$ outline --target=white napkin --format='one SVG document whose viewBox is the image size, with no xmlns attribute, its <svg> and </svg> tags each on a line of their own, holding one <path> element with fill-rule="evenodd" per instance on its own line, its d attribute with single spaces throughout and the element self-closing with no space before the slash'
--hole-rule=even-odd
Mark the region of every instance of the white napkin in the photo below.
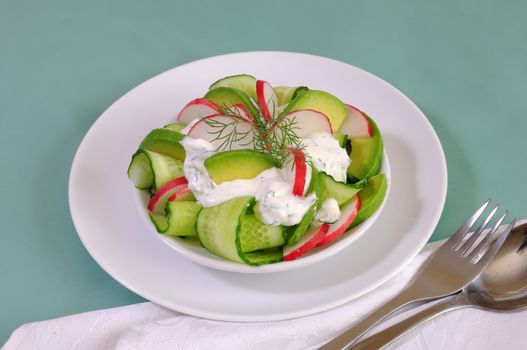
<svg viewBox="0 0 527 350">
<path fill-rule="evenodd" d="M 57 350 L 68 349 L 164 350 L 203 349 L 227 350 L 240 349 L 262 350 L 277 349 L 283 350 L 304 349 L 315 349 L 335 336 L 403 288 L 421 264 L 438 246 L 437 242 L 428 245 L 399 274 L 379 288 L 345 305 L 319 314 L 292 320 L 262 323 L 234 323 L 205 320 L 171 311 L 149 302 L 116 308 L 78 314 L 51 320 L 26 324 L 17 329 L 4 346 L 2 350 L 49 349 Z M 471 309 L 465 309 L 451 312 L 435 319 L 395 343 L 391 349 L 461 349 L 465 350 L 506 349 L 527 349 L 527 312 L 501 314 Z M 408 314 L 393 319 L 392 323 Z"/>
</svg>

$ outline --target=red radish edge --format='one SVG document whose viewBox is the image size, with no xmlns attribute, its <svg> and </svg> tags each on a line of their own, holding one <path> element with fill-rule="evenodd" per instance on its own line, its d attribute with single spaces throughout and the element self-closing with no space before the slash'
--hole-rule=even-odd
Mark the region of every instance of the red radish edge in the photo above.
<svg viewBox="0 0 527 350">
<path fill-rule="evenodd" d="M 303 196 L 306 182 L 306 177 L 307 169 L 306 158 L 304 152 L 298 149 L 294 148 L 286 148 L 294 155 L 295 173 L 295 178 L 292 191 L 294 196 Z"/>
<path fill-rule="evenodd" d="M 170 198 L 173 194 L 169 191 L 176 190 L 178 186 L 188 184 L 187 179 L 183 176 L 174 179 L 170 181 L 157 190 L 151 198 L 149 202 L 147 207 L 150 212 L 153 212 L 156 208 L 156 207 L 160 200 L 168 194 L 170 194 Z"/>
<path fill-rule="evenodd" d="M 180 121 L 182 115 L 188 107 L 195 105 L 203 105 L 212 109 L 215 110 L 216 114 L 221 113 L 221 110 L 219 106 L 213 102 L 203 98 L 196 98 L 185 105 L 176 118 L 176 121 Z"/>
<path fill-rule="evenodd" d="M 173 201 L 190 192 L 190 190 L 188 187 L 188 185 L 184 184 L 186 185 L 182 185 L 168 200 L 169 202 Z"/>
<path fill-rule="evenodd" d="M 285 247 L 284 252 L 284 261 L 289 261 L 294 260 L 302 256 L 308 252 L 317 245 L 320 241 L 327 233 L 330 225 L 328 224 L 323 224 L 320 226 L 311 226 L 308 230 L 304 236 L 297 244 L 292 247 Z"/>
<path fill-rule="evenodd" d="M 344 206 L 341 214 L 341 218 L 336 222 L 330 225 L 328 231 L 322 239 L 318 242 L 317 247 L 323 246 L 333 241 L 343 234 L 349 227 L 353 222 L 361 206 L 361 202 L 360 198 L 357 194 L 355 198 Z"/>
<path fill-rule="evenodd" d="M 368 126 L 367 131 L 369 137 L 372 137 L 373 135 L 373 130 L 371 124 L 366 117 L 363 111 L 350 104 L 346 104 L 346 106 L 355 110 L 360 113 L 361 116 L 364 120 Z"/>
<path fill-rule="evenodd" d="M 256 83 L 256 91 L 257 101 L 260 108 L 264 117 L 269 122 L 272 118 L 272 116 L 267 105 L 267 104 L 264 92 L 265 88 L 265 84 L 271 85 L 267 82 L 262 80 L 257 80 Z"/>
</svg>

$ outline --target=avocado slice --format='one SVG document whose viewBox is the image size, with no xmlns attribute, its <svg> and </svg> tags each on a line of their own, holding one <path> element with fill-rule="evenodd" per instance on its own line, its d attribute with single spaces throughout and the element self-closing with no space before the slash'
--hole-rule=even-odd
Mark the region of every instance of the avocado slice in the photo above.
<svg viewBox="0 0 527 350">
<path fill-rule="evenodd" d="M 304 91 L 309 90 L 307 87 L 303 86 L 292 87 L 286 86 L 278 86 L 274 88 L 276 94 L 278 98 L 278 105 L 281 106 L 285 105 L 289 103 L 294 99 L 295 99 L 300 92 Z"/>
<path fill-rule="evenodd" d="M 239 179 L 253 179 L 263 171 L 273 167 L 277 166 L 276 160 L 269 155 L 261 152 L 250 150 L 234 150 L 216 153 L 204 161 L 205 167 L 213 180 L 218 185 L 224 182 Z"/>
<path fill-rule="evenodd" d="M 230 106 L 237 104 L 242 104 L 247 107 L 250 113 L 255 116 L 260 114 L 251 101 L 249 96 L 245 93 L 237 88 L 225 87 L 217 87 L 207 92 L 204 98 L 210 101 L 215 103 L 223 109 Z"/>
<path fill-rule="evenodd" d="M 226 77 L 218 80 L 212 84 L 208 89 L 211 90 L 220 87 L 226 87 L 235 88 L 243 92 L 254 100 L 257 101 L 256 92 L 256 78 L 250 75 L 246 74 L 239 74 Z"/>
<path fill-rule="evenodd" d="M 332 198 L 337 201 L 339 206 L 341 206 L 350 200 L 362 189 L 356 186 L 335 181 L 332 177 L 322 172 L 319 172 L 317 180 L 313 180 L 314 188 L 320 206 L 326 199 Z"/>
<path fill-rule="evenodd" d="M 387 180 L 385 174 L 382 173 L 371 177 L 368 179 L 368 183 L 361 191 L 358 195 L 361 201 L 361 205 L 359 211 L 352 224 L 352 228 L 353 227 L 363 222 L 370 217 L 376 212 L 383 202 L 386 195 L 387 189 Z"/>
<path fill-rule="evenodd" d="M 185 160 L 185 151 L 180 141 L 186 136 L 178 132 L 167 128 L 161 129 L 154 129 L 144 138 L 139 147 L 140 149 L 158 153 L 183 161 Z"/>
<path fill-rule="evenodd" d="M 339 129 L 348 112 L 346 105 L 338 98 L 324 91 L 318 90 L 308 90 L 306 91 L 301 91 L 284 110 L 284 114 L 295 110 L 312 109 L 322 113 L 327 116 L 331 124 L 333 131 L 335 131 Z"/>
<path fill-rule="evenodd" d="M 351 164 L 348 168 L 348 174 L 354 181 L 367 178 L 378 173 L 381 164 L 383 153 L 383 143 L 382 136 L 375 122 L 370 117 L 366 115 L 372 126 L 373 135 L 370 137 L 355 138 L 351 140 L 351 152 L 350 156 L 351 160 Z"/>
</svg>

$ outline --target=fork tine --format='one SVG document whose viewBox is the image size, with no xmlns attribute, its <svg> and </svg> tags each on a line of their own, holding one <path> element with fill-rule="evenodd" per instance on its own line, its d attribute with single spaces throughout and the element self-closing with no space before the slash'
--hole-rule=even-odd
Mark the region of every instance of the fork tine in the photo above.
<svg viewBox="0 0 527 350">
<path fill-rule="evenodd" d="M 517 221 L 517 218 L 514 218 L 512 221 L 496 240 L 492 244 L 491 246 L 476 264 L 477 265 L 484 264 L 482 265 L 487 265 L 490 261 L 496 254 L 503 244 L 514 227 Z"/>
<path fill-rule="evenodd" d="M 469 259 L 471 259 L 475 257 L 481 253 L 486 246 L 487 243 L 492 239 L 504 220 L 507 216 L 509 211 L 505 211 L 505 212 L 497 221 L 491 230 L 486 236 L 478 245 L 478 246 L 474 248 L 472 252 L 468 255 Z"/>
<path fill-rule="evenodd" d="M 465 223 L 457 230 L 455 234 L 451 236 L 451 238 L 446 241 L 445 244 L 447 243 L 452 246 L 456 249 L 470 229 L 478 219 L 487 207 L 491 201 L 490 197 L 473 215 L 469 217 Z"/>
<path fill-rule="evenodd" d="M 467 254 L 470 250 L 471 248 L 478 239 L 484 235 L 484 232 L 487 226 L 492 218 L 500 207 L 498 203 L 495 207 L 487 217 L 484 221 L 472 235 L 459 249 L 464 250 L 462 254 Z"/>
</svg>

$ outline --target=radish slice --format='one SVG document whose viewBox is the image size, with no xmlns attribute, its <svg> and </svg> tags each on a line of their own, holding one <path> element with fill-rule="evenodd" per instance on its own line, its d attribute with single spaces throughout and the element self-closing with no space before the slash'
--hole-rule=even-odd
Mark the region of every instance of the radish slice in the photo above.
<svg viewBox="0 0 527 350">
<path fill-rule="evenodd" d="M 317 247 L 325 245 L 335 240 L 341 235 L 349 228 L 356 216 L 360 208 L 361 204 L 360 198 L 357 194 L 353 199 L 342 207 L 341 211 L 341 215 L 339 219 L 334 223 L 330 225 L 328 231 L 325 235 L 320 241 L 317 245 Z"/>
<path fill-rule="evenodd" d="M 229 107 L 228 106 L 229 114 L 239 116 L 248 120 L 253 120 L 253 117 L 248 109 L 245 105 L 241 104 L 236 104 Z"/>
<path fill-rule="evenodd" d="M 320 241 L 325 236 L 328 231 L 330 224 L 323 224 L 321 225 L 311 226 L 304 235 L 300 241 L 293 246 L 289 247 L 288 246 L 284 247 L 284 261 L 289 261 L 294 260 L 300 257 L 305 254 L 317 245 Z"/>
<path fill-rule="evenodd" d="M 226 115 L 214 115 L 202 119 L 195 123 L 188 133 L 188 136 L 205 140 L 209 142 L 217 149 L 219 148 L 228 150 L 245 149 L 253 149 L 254 129 L 252 123 L 238 116 Z M 227 136 L 234 133 L 234 128 L 238 137 L 236 140 L 230 140 L 221 136 Z M 227 146 L 226 142 L 230 143 Z"/>
<path fill-rule="evenodd" d="M 188 184 L 187 179 L 183 176 L 170 181 L 157 190 L 151 198 L 149 202 L 147 207 L 149 211 L 160 214 L 164 214 L 165 207 L 168 200 L 176 193 L 180 190 L 181 186 Z"/>
<path fill-rule="evenodd" d="M 183 124 L 188 124 L 194 120 L 199 119 L 216 114 L 220 114 L 221 112 L 220 107 L 214 103 L 210 101 L 203 98 L 196 98 L 190 102 L 183 108 L 179 114 L 176 119 L 177 122 Z"/>
<path fill-rule="evenodd" d="M 190 189 L 189 189 L 187 184 L 180 186 L 176 192 L 167 200 L 170 202 L 174 201 L 187 200 L 192 200 L 194 196 Z"/>
<path fill-rule="evenodd" d="M 362 111 L 351 105 L 347 104 L 346 105 L 348 109 L 348 113 L 346 117 L 340 127 L 339 133 L 347 135 L 349 139 L 356 138 L 365 137 L 369 137 L 373 136 L 373 132 L 372 127 L 370 123 Z"/>
<path fill-rule="evenodd" d="M 293 127 L 295 132 L 298 137 L 303 138 L 307 137 L 311 134 L 317 132 L 326 132 L 332 135 L 332 129 L 331 124 L 328 118 L 323 113 L 310 109 L 305 110 L 301 110 L 293 111 L 285 115 L 279 123 L 282 125 L 287 122 L 294 123 Z"/>
<path fill-rule="evenodd" d="M 293 177 L 293 186 L 292 191 L 293 195 L 298 196 L 303 196 L 307 190 L 307 188 L 311 179 L 308 179 L 308 172 L 311 176 L 310 166 L 307 164 L 306 157 L 303 151 L 295 148 L 287 148 L 291 153 L 292 158 L 293 156 L 294 167 L 287 159 L 283 168 L 284 175 L 288 178 Z"/>
<path fill-rule="evenodd" d="M 256 80 L 256 91 L 257 101 L 260 108 L 264 117 L 268 121 L 273 120 L 277 114 L 278 104 L 278 98 L 276 93 L 272 87 L 268 82 L 261 80 Z"/>
</svg>

